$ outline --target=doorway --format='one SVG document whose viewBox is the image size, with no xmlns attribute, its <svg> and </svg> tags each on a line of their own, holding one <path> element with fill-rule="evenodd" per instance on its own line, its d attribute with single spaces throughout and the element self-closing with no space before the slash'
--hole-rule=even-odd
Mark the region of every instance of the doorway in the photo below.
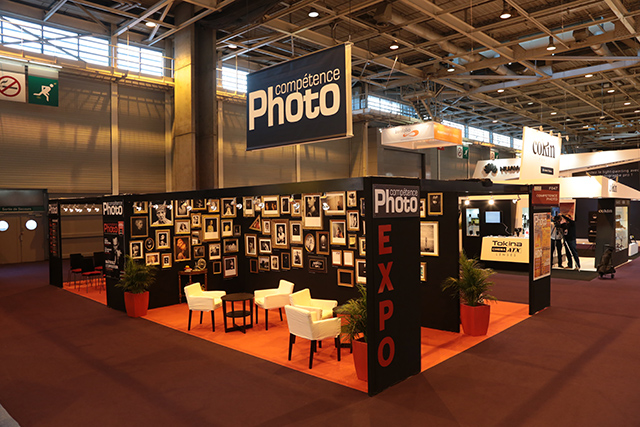
<svg viewBox="0 0 640 427">
<path fill-rule="evenodd" d="M 41 261 L 46 259 L 46 245 L 45 232 L 46 218 L 42 212 L 35 213 L 5 214 L 0 214 L 0 264 L 8 264 Z"/>
</svg>

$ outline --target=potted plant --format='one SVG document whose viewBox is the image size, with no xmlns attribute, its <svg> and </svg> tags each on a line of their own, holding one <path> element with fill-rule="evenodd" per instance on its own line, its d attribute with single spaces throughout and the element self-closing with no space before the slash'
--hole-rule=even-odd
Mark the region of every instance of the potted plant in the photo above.
<svg viewBox="0 0 640 427">
<path fill-rule="evenodd" d="M 148 289 L 155 281 L 155 273 L 157 268 L 137 262 L 127 254 L 126 258 L 124 272 L 120 280 L 115 286 L 124 290 L 125 307 L 127 314 L 131 317 L 140 317 L 147 314 L 149 299 L 149 294 Z"/>
<path fill-rule="evenodd" d="M 460 308 L 460 317 L 462 326 L 465 333 L 469 335 L 476 336 L 486 335 L 488 328 L 490 313 L 490 306 L 485 304 L 485 300 L 496 300 L 496 298 L 488 293 L 493 283 L 487 279 L 496 272 L 491 269 L 485 268 L 481 268 L 478 260 L 473 258 L 468 258 L 463 251 L 459 259 L 460 270 L 459 271 L 459 277 L 448 277 L 443 283 L 442 290 L 453 289 L 460 298 L 461 303 Z"/>
<path fill-rule="evenodd" d="M 358 379 L 368 381 L 367 350 L 367 294 L 366 287 L 361 284 L 356 285 L 361 296 L 352 299 L 343 305 L 336 311 L 343 316 L 342 329 L 342 333 L 345 334 L 351 343 L 352 347 L 354 362 Z"/>
</svg>

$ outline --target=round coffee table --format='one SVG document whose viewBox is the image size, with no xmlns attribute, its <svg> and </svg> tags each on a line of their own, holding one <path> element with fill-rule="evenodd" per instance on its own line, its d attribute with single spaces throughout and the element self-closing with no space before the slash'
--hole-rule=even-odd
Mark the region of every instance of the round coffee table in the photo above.
<svg viewBox="0 0 640 427">
<path fill-rule="evenodd" d="M 239 330 L 245 333 L 247 328 L 253 328 L 253 301 L 254 295 L 249 293 L 234 293 L 222 296 L 223 313 L 225 332 L 229 332 Z M 242 309 L 236 310 L 234 306 L 236 302 L 242 302 Z M 235 324 L 238 317 L 243 319 L 242 325 Z M 232 319 L 232 326 L 228 328 L 227 321 L 228 317 Z M 247 302 L 249 302 L 249 307 L 245 307 Z M 249 323 L 247 323 L 247 315 L 249 318 Z M 228 304 L 230 304 L 230 309 L 228 309 Z"/>
</svg>

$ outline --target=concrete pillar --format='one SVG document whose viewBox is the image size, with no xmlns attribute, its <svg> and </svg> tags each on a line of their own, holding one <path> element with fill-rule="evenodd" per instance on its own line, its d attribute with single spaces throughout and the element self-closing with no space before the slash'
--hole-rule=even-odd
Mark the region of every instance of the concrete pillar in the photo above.
<svg viewBox="0 0 640 427">
<path fill-rule="evenodd" d="M 196 189 L 196 142 L 194 88 L 195 26 L 191 25 L 175 34 L 175 84 L 174 91 L 175 95 L 174 104 L 175 111 L 174 120 L 174 137 L 172 163 L 172 191 L 179 191 L 192 190 Z M 177 25 L 187 20 L 193 16 L 193 5 L 185 2 L 175 7 L 175 20 Z"/>
</svg>

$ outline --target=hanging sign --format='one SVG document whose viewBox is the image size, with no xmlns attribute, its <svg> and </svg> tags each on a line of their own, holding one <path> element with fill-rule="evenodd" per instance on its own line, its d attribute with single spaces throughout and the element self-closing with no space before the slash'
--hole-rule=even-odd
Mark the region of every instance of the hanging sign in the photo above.
<svg viewBox="0 0 640 427">
<path fill-rule="evenodd" d="M 447 146 L 462 146 L 462 134 L 460 129 L 430 121 L 413 125 L 387 128 L 381 130 L 381 143 L 385 146 L 409 149 L 423 149 L 437 147 L 439 148 Z"/>
<path fill-rule="evenodd" d="M 553 136 L 548 133 L 543 132 L 527 127 L 523 127 L 523 137 L 522 158 L 520 176 L 520 180 L 532 180 L 541 178 L 558 177 L 559 167 L 559 162 L 561 151 L 561 138 L 557 136 Z"/>
<path fill-rule="evenodd" d="M 29 74 L 28 79 L 29 94 L 28 99 L 30 104 L 35 104 L 53 106 L 58 107 L 58 80 L 54 79 L 30 75 Z"/>
<path fill-rule="evenodd" d="M 24 74 L 8 72 L 0 70 L 0 100 L 19 102 L 26 102 L 25 90 L 26 92 L 25 78 Z"/>
<path fill-rule="evenodd" d="M 352 136 L 351 73 L 351 45 L 345 44 L 333 48 L 327 49 L 247 75 L 247 151 L 278 146 L 343 138 Z"/>
</svg>

